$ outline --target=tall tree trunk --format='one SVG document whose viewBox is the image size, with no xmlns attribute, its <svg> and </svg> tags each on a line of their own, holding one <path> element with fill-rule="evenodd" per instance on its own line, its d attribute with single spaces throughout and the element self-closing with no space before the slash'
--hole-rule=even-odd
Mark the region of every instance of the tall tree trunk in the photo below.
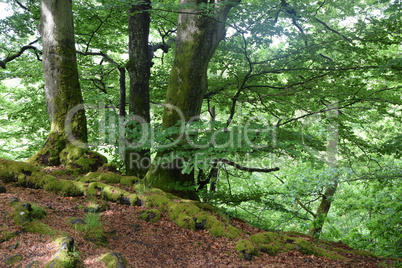
<svg viewBox="0 0 402 268">
<path fill-rule="evenodd" d="M 219 43 L 225 37 L 225 22 L 228 14 L 232 6 L 241 0 L 223 1 L 215 1 L 181 0 L 180 3 L 187 7 L 179 13 L 175 55 L 174 62 L 171 72 L 167 91 L 166 102 L 163 118 L 163 128 L 174 127 L 179 120 L 187 121 L 200 115 L 200 112 L 204 95 L 207 89 L 207 71 L 209 62 Z M 182 174 L 182 159 L 176 158 L 168 165 L 153 165 L 146 175 L 147 184 L 165 190 L 173 192 L 184 197 L 195 198 L 194 191 L 175 190 L 171 186 L 176 183 L 190 185 L 194 183 L 194 171 L 187 174 Z M 170 154 L 170 150 L 167 150 L 157 155 L 157 159 Z"/>
<path fill-rule="evenodd" d="M 327 216 L 330 210 L 334 196 L 336 192 L 338 185 L 338 176 L 334 176 L 322 195 L 320 204 L 315 214 L 311 229 L 309 231 L 309 235 L 314 237 L 319 238 Z M 338 111 L 337 107 L 331 107 L 331 105 L 327 116 L 330 122 L 328 123 L 327 130 L 327 159 L 328 163 L 331 168 L 337 168 L 337 162 L 338 140 L 339 136 L 338 129 L 338 125 L 334 119 L 334 117 L 338 116 Z"/>
<path fill-rule="evenodd" d="M 29 159 L 30 162 L 38 162 L 45 165 L 58 165 L 63 162 L 61 152 L 67 148 L 76 147 L 72 144 L 82 144 L 87 142 L 87 130 L 85 112 L 83 106 L 83 98 L 79 83 L 76 56 L 73 21 L 72 4 L 72 0 L 41 0 L 41 21 L 39 27 L 42 39 L 43 51 L 43 65 L 45 89 L 46 103 L 51 125 L 51 129 L 45 144 L 42 149 Z M 107 160 L 97 155 L 99 161 L 91 167 L 95 169 L 95 165 L 100 165 Z M 80 151 L 81 155 L 85 151 Z"/>
<path fill-rule="evenodd" d="M 148 42 L 150 22 L 150 16 L 148 11 L 151 7 L 150 0 L 146 0 L 133 6 L 129 11 L 129 60 L 127 64 L 127 69 L 129 73 L 130 79 L 129 115 L 127 127 L 128 131 L 128 135 L 127 139 L 129 143 L 126 149 L 125 157 L 126 175 L 135 175 L 143 179 L 150 165 L 150 154 L 149 149 L 138 149 L 141 144 L 137 144 L 146 134 L 147 142 L 149 137 L 148 127 L 144 125 L 150 122 L 149 85 L 151 59 Z M 140 137 L 137 139 L 130 138 L 130 135 L 135 135 L 135 131 Z"/>
</svg>

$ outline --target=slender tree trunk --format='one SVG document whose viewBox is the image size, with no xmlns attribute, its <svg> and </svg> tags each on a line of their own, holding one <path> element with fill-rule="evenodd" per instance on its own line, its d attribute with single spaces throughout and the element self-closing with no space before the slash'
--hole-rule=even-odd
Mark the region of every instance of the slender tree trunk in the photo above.
<svg viewBox="0 0 402 268">
<path fill-rule="evenodd" d="M 232 6 L 240 0 L 226 1 L 212 1 L 182 0 L 179 2 L 187 7 L 179 15 L 175 54 L 175 58 L 171 72 L 167 91 L 166 102 L 163 118 L 163 128 L 174 127 L 179 120 L 187 121 L 200 115 L 200 112 L 204 95 L 207 89 L 207 71 L 209 62 L 219 43 L 225 37 L 225 22 L 228 14 Z M 194 192 L 189 191 L 179 190 L 179 191 L 172 189 L 172 185 L 177 183 L 188 185 L 194 184 L 194 171 L 183 175 L 182 170 L 183 159 L 176 158 L 167 165 L 162 166 L 153 165 L 146 175 L 147 183 L 152 186 L 173 192 L 184 197 L 195 198 Z M 168 155 L 172 152 L 168 150 L 157 155 L 157 159 Z M 207 11 L 206 5 L 210 7 Z"/>
<path fill-rule="evenodd" d="M 333 198 L 338 186 L 337 180 L 334 180 L 333 185 L 327 187 L 321 199 L 320 205 L 317 209 L 311 229 L 309 231 L 309 235 L 313 236 L 314 237 L 319 238 L 327 216 L 330 210 Z"/>
<path fill-rule="evenodd" d="M 314 237 L 319 238 L 327 216 L 330 210 L 332 202 L 338 186 L 338 178 L 336 175 L 332 180 L 330 184 L 326 188 L 322 196 L 320 204 L 316 211 L 311 229 L 309 231 L 309 235 Z M 331 168 L 337 168 L 337 160 L 338 140 L 339 136 L 338 129 L 338 125 L 335 120 L 338 115 L 337 107 L 330 107 L 330 111 L 327 116 L 330 121 L 327 127 L 328 134 L 327 155 L 327 159 L 328 163 Z"/>
<path fill-rule="evenodd" d="M 129 115 L 127 127 L 128 131 L 128 138 L 129 144 L 126 148 L 125 159 L 126 175 L 135 175 L 143 179 L 150 165 L 150 154 L 149 149 L 137 149 L 142 145 L 137 142 L 146 137 L 144 141 L 148 141 L 149 135 L 146 124 L 150 122 L 149 85 L 151 62 L 148 40 L 150 23 L 150 16 L 148 11 L 151 7 L 150 0 L 146 0 L 134 6 L 129 10 L 129 61 L 127 64 L 127 69 L 129 73 L 130 79 Z M 138 134 L 135 140 L 129 136 Z"/>
<path fill-rule="evenodd" d="M 50 119 L 51 129 L 46 142 L 42 149 L 29 159 L 30 162 L 38 162 L 45 165 L 60 165 L 63 161 L 60 153 L 68 147 L 72 149 L 77 142 L 82 144 L 87 142 L 87 130 L 85 112 L 83 108 L 83 99 L 79 83 L 76 56 L 73 21 L 72 6 L 71 0 L 41 0 L 41 20 L 39 29 L 41 34 L 43 47 L 43 65 L 46 101 L 47 109 Z M 98 165 L 102 165 L 106 160 L 98 155 L 99 163 L 93 165 L 93 169 Z"/>
</svg>

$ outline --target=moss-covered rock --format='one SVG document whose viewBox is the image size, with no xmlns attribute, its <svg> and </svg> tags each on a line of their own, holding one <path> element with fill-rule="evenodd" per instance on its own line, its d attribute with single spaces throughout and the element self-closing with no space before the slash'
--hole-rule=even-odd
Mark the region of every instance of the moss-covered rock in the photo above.
<svg viewBox="0 0 402 268">
<path fill-rule="evenodd" d="M 176 219 L 182 215 L 183 214 L 187 215 L 188 216 L 192 216 L 194 217 L 196 215 L 200 212 L 200 209 L 196 206 L 190 203 L 175 203 L 171 204 L 168 210 L 168 214 L 170 219 L 174 221 Z"/>
<path fill-rule="evenodd" d="M 52 180 L 46 183 L 43 187 L 44 190 L 56 193 L 57 194 L 63 196 L 82 196 L 84 193 L 85 188 L 83 183 L 69 180 L 65 180 L 57 179 L 56 180 Z"/>
<path fill-rule="evenodd" d="M 36 205 L 33 205 L 29 203 L 15 202 L 10 203 L 10 204 L 14 209 L 12 213 L 12 217 L 14 221 L 17 225 L 24 225 L 30 222 L 35 219 L 41 219 L 46 216 L 46 211 L 42 208 Z"/>
<path fill-rule="evenodd" d="M 122 185 L 131 186 L 139 182 L 141 180 L 137 177 L 133 176 L 124 176 L 118 173 L 114 172 L 90 172 L 85 175 L 76 179 L 76 181 L 84 182 L 87 183 L 94 182 L 113 183 L 117 184 L 117 183 Z"/>
<path fill-rule="evenodd" d="M 0 231 L 0 243 L 2 243 L 11 239 L 14 237 L 18 236 L 18 233 L 14 232 L 10 232 L 6 230 L 2 231 Z"/>
<path fill-rule="evenodd" d="M 115 187 L 104 183 L 98 182 L 91 182 L 87 187 L 84 193 L 88 196 L 99 196 L 103 199 L 109 201 L 111 201 L 121 203 L 126 203 L 130 204 L 129 200 L 126 199 L 132 194 L 118 187 Z"/>
<path fill-rule="evenodd" d="M 16 182 L 20 179 L 25 178 L 25 176 L 29 176 L 33 173 L 39 171 L 39 168 L 33 165 L 28 163 L 22 162 L 13 161 L 0 158 L 0 180 L 6 183 L 15 182 Z"/>
<path fill-rule="evenodd" d="M 141 212 L 140 211 L 139 218 L 148 222 L 154 223 L 159 221 L 161 218 L 161 213 L 156 209 L 148 209 Z"/>
<path fill-rule="evenodd" d="M 241 257 L 247 260 L 251 260 L 253 256 L 257 254 L 257 251 L 255 247 L 251 241 L 247 239 L 240 239 L 236 244 L 235 249 L 239 254 Z"/>
<path fill-rule="evenodd" d="M 100 262 L 104 262 L 107 268 L 122 268 L 126 267 L 127 263 L 123 256 L 121 254 L 113 252 L 109 252 L 101 256 L 99 259 Z"/>
<path fill-rule="evenodd" d="M 286 251 L 286 244 L 280 235 L 276 233 L 270 232 L 264 232 L 262 233 L 258 233 L 251 236 L 250 235 L 250 240 L 255 244 L 257 249 L 262 252 L 266 253 L 272 256 L 274 256 L 282 251 Z"/>
<path fill-rule="evenodd" d="M 97 171 L 99 167 L 103 166 L 107 161 L 106 157 L 96 152 L 90 150 L 86 148 L 79 147 L 69 144 L 60 152 L 60 162 L 69 168 L 79 169 L 83 172 Z"/>
<path fill-rule="evenodd" d="M 70 237 L 61 237 L 63 238 L 56 239 L 55 243 L 58 245 L 59 249 L 53 257 L 52 260 L 45 265 L 44 268 L 72 268 L 79 267 L 80 261 L 80 257 L 77 251 L 76 250 L 74 243 L 74 239 Z"/>
<path fill-rule="evenodd" d="M 14 255 L 13 255 L 5 259 L 3 263 L 4 263 L 5 267 L 15 267 L 16 265 L 17 264 L 23 260 L 23 259 L 22 255 L 18 254 Z"/>
<path fill-rule="evenodd" d="M 140 199 L 144 202 L 144 206 L 149 207 L 157 207 L 162 211 L 168 211 L 169 206 L 174 204 L 174 202 L 164 194 L 158 194 L 154 193 L 156 194 L 141 195 Z"/>
<path fill-rule="evenodd" d="M 193 218 L 187 215 L 183 214 L 181 214 L 181 215 L 174 220 L 174 221 L 179 227 L 187 229 L 195 230 L 195 222 Z"/>
</svg>

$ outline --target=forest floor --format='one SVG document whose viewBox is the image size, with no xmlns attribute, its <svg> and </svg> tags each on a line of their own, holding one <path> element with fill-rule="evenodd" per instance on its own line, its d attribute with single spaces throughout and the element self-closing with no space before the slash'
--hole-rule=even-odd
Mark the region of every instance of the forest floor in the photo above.
<svg viewBox="0 0 402 268">
<path fill-rule="evenodd" d="M 105 253 L 112 252 L 120 253 L 127 260 L 127 267 L 288 267 L 331 267 L 335 268 L 356 267 L 396 267 L 398 261 L 360 254 L 340 242 L 333 244 L 338 248 L 344 249 L 339 253 L 345 258 L 338 260 L 311 255 L 305 255 L 296 249 L 273 256 L 263 253 L 249 261 L 239 257 L 235 249 L 235 242 L 231 239 L 224 237 L 213 237 L 207 230 L 190 230 L 179 227 L 165 215 L 154 224 L 138 218 L 138 214 L 147 208 L 140 206 L 123 205 L 105 201 L 105 210 L 98 215 L 103 226 L 104 236 L 101 241 L 92 241 L 85 237 L 85 232 L 78 230 L 75 225 L 71 223 L 71 219 L 76 218 L 85 219 L 85 213 L 82 208 L 86 206 L 90 200 L 86 197 L 63 197 L 43 190 L 16 187 L 12 184 L 4 184 L 0 182 L 0 186 L 6 188 L 6 193 L 0 193 L 0 267 L 40 267 L 49 262 L 58 249 L 54 242 L 54 236 L 30 232 L 15 224 L 11 217 L 13 208 L 10 204 L 11 199 L 16 197 L 22 202 L 34 204 L 45 209 L 47 215 L 40 221 L 60 233 L 66 234 L 73 238 L 83 267 L 90 267 L 97 268 L 106 267 L 104 263 L 98 261 L 99 257 Z M 241 220 L 231 219 L 231 224 L 251 235 L 262 231 L 252 227 Z M 9 239 L 1 239 L 1 233 L 6 231 L 17 235 Z M 14 264 L 5 264 L 10 257 L 20 255 L 19 261 Z"/>
</svg>

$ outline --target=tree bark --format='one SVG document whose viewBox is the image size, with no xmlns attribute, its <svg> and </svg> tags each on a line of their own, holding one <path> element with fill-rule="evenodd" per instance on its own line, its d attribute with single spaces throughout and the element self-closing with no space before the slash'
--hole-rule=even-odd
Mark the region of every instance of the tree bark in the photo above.
<svg viewBox="0 0 402 268">
<path fill-rule="evenodd" d="M 42 39 L 43 51 L 43 64 L 45 91 L 47 110 L 49 115 L 51 127 L 50 132 L 43 148 L 28 160 L 31 162 L 38 162 L 45 165 L 60 165 L 62 162 L 61 152 L 68 147 L 71 149 L 79 142 L 81 146 L 87 142 L 87 130 L 85 112 L 83 106 L 83 99 L 78 77 L 73 21 L 72 6 L 71 0 L 41 0 L 41 19 L 39 27 Z M 100 165 L 106 160 L 100 156 L 98 165 Z"/>
<path fill-rule="evenodd" d="M 129 11 L 129 60 L 127 64 L 127 68 L 130 78 L 129 116 L 127 125 L 128 135 L 127 139 L 128 143 L 126 148 L 125 159 L 126 175 L 135 175 L 143 179 L 150 165 L 150 154 L 149 149 L 141 149 L 141 144 L 136 143 L 146 135 L 146 142 L 149 138 L 148 128 L 143 124 L 148 124 L 150 121 L 149 84 L 151 60 L 148 41 L 150 24 L 150 18 L 149 11 L 151 7 L 150 0 L 145 0 L 138 4 L 133 6 Z M 129 137 L 137 132 L 141 138 L 135 139 Z"/>
<path fill-rule="evenodd" d="M 330 210 L 334 196 L 336 192 L 338 185 L 338 176 L 334 176 L 322 195 L 321 201 L 319 206 L 315 214 L 311 229 L 309 231 L 309 235 L 318 238 L 320 237 L 326 218 Z M 338 109 L 337 105 L 336 107 L 329 107 L 327 114 L 328 121 L 327 132 L 327 159 L 328 165 L 332 168 L 337 168 L 337 162 L 338 140 L 339 139 L 338 126 L 334 117 L 338 116 Z"/>
<path fill-rule="evenodd" d="M 322 196 L 320 204 L 315 214 L 312 226 L 309 231 L 309 235 L 310 235 L 316 238 L 319 238 L 327 216 L 330 210 L 332 202 L 333 197 L 336 192 L 338 183 L 337 184 L 337 180 L 334 180 L 333 185 L 327 187 L 323 195 Z"/>
<path fill-rule="evenodd" d="M 207 87 L 207 71 L 209 62 L 218 45 L 225 35 L 225 21 L 230 10 L 235 3 L 240 2 L 240 0 L 225 1 L 214 1 L 182 0 L 179 2 L 187 7 L 179 13 L 175 54 L 173 66 L 170 75 L 166 98 L 166 104 L 164 112 L 162 127 L 166 128 L 174 126 L 180 120 L 188 121 L 193 118 L 197 118 L 200 114 L 202 103 Z M 176 183 L 189 185 L 194 184 L 194 170 L 188 174 L 182 174 L 182 162 L 187 160 L 176 158 L 168 165 L 161 166 L 153 165 L 146 175 L 147 183 L 152 186 L 173 192 L 184 197 L 194 198 L 194 191 L 175 190 L 171 186 Z M 172 152 L 167 150 L 162 153 L 158 153 L 157 158 L 163 158 L 164 155 L 168 155 Z"/>
</svg>

